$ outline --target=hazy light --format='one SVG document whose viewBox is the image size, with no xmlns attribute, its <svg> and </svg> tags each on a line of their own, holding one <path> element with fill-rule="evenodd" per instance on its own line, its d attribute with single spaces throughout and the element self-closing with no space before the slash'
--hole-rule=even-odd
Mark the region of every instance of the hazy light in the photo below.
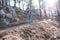
<svg viewBox="0 0 60 40">
<path fill-rule="evenodd" d="M 32 0 L 33 2 L 33 6 L 35 6 L 35 9 L 39 8 L 39 4 L 38 0 Z M 23 3 L 22 5 L 22 1 L 20 4 L 20 8 L 23 9 L 23 5 L 24 3 L 24 9 L 25 11 L 27 7 L 27 3 L 23 1 Z M 10 0 L 10 5 L 13 6 L 14 6 L 14 1 L 12 0 Z M 16 6 L 19 7 L 19 3 L 16 3 Z"/>
<path fill-rule="evenodd" d="M 45 0 L 45 7 L 47 10 L 46 11 L 48 16 L 49 14 L 52 15 L 53 14 L 54 16 L 55 12 L 56 8 L 55 10 L 56 4 L 58 0 Z"/>
<path fill-rule="evenodd" d="M 57 0 L 45 0 L 47 5 L 51 7 L 54 6 Z"/>
<path fill-rule="evenodd" d="M 10 4 L 12 6 L 14 6 L 14 1 L 11 1 Z"/>
<path fill-rule="evenodd" d="M 38 0 L 33 0 L 33 4 L 35 7 L 35 9 L 39 8 L 39 4 Z"/>
<path fill-rule="evenodd" d="M 23 1 L 23 5 L 21 1 L 20 6 L 21 9 L 26 10 L 27 6 L 27 3 Z M 23 8 L 24 8 L 25 9 L 23 9 Z"/>
</svg>

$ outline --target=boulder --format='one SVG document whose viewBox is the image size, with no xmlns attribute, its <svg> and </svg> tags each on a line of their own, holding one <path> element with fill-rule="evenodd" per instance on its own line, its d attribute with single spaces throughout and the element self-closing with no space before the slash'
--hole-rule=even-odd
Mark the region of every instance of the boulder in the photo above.
<svg viewBox="0 0 60 40">
<path fill-rule="evenodd" d="M 57 38 L 60 39 L 60 33 L 58 33 Z"/>
<path fill-rule="evenodd" d="M 5 13 L 3 9 L 1 10 L 0 11 L 0 18 L 3 18 L 5 15 Z"/>
</svg>

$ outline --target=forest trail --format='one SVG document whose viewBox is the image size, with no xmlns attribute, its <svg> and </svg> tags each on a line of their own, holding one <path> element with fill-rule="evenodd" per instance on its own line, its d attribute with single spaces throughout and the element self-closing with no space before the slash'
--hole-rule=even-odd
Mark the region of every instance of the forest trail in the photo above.
<svg viewBox="0 0 60 40">
<path fill-rule="evenodd" d="M 37 40 L 41 40 L 39 39 L 45 40 L 49 40 L 50 39 L 51 40 L 52 37 L 56 38 L 56 37 L 58 33 L 59 31 L 60 33 L 60 29 L 58 28 L 56 27 L 58 27 L 58 23 L 56 21 L 52 20 L 48 19 L 50 20 L 45 20 L 39 21 L 37 20 L 30 24 L 26 24 L 19 26 L 9 28 L 4 30 L 0 30 L 0 39 L 3 40 L 3 39 L 6 40 L 14 40 L 12 39 L 21 40 L 28 40 L 26 39 L 30 40 L 34 40 L 32 39 Z"/>
</svg>

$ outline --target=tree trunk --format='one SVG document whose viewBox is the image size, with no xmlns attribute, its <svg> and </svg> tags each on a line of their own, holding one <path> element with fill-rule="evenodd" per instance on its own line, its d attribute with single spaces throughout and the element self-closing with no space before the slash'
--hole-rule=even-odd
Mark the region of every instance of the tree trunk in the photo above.
<svg viewBox="0 0 60 40">
<path fill-rule="evenodd" d="M 19 3 L 19 10 L 20 8 L 20 1 Z"/>
<path fill-rule="evenodd" d="M 39 1 L 39 6 L 40 16 L 40 20 L 42 17 L 41 11 L 40 0 Z"/>
<path fill-rule="evenodd" d="M 5 0 L 5 6 L 8 6 L 7 1 L 8 0 Z"/>
<path fill-rule="evenodd" d="M 0 5 L 2 5 L 2 0 L 0 0 Z"/>
<path fill-rule="evenodd" d="M 47 18 L 46 10 L 44 8 L 45 18 Z"/>
<path fill-rule="evenodd" d="M 10 0 L 9 1 L 9 7 L 10 5 Z"/>
<path fill-rule="evenodd" d="M 14 7 L 16 7 L 16 0 L 14 0 Z"/>
<path fill-rule="evenodd" d="M 22 0 L 22 4 L 23 6 L 22 7 L 24 11 L 24 5 L 23 1 L 25 0 Z"/>
<path fill-rule="evenodd" d="M 32 0 L 30 0 L 29 7 L 31 8 L 29 8 L 31 12 L 31 10 L 32 4 L 31 6 L 32 2 Z"/>
<path fill-rule="evenodd" d="M 2 0 L 2 6 L 4 6 L 4 0 Z"/>
</svg>

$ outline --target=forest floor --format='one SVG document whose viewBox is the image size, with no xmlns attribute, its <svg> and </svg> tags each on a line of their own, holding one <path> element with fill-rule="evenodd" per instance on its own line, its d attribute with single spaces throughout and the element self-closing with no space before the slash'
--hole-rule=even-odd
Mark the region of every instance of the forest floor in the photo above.
<svg viewBox="0 0 60 40">
<path fill-rule="evenodd" d="M 30 24 L 26 24 L 19 26 L 13 27 L 2 30 L 0 30 L 0 40 L 53 40 L 51 39 L 56 40 L 58 39 L 56 37 L 57 35 L 60 31 L 60 29 L 58 27 L 59 23 L 58 25 L 57 21 L 49 19 L 50 20 L 46 20 L 38 21 L 39 20 L 33 21 L 34 22 Z M 54 38 L 56 39 L 53 39 Z"/>
</svg>

